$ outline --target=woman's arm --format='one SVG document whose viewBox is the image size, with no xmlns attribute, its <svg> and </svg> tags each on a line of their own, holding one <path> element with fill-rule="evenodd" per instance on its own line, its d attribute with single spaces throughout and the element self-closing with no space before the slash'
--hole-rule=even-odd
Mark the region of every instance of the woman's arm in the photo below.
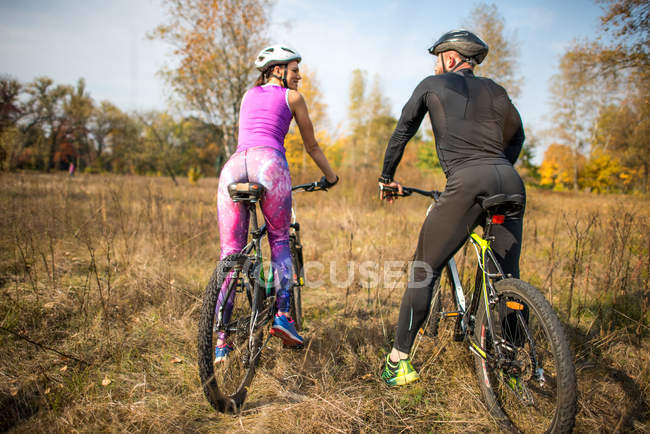
<svg viewBox="0 0 650 434">
<path fill-rule="evenodd" d="M 328 182 L 335 183 L 338 178 L 331 167 L 326 157 L 322 151 L 316 140 L 313 125 L 309 116 L 306 103 L 302 95 L 298 92 L 290 89 L 288 97 L 290 107 L 293 113 L 301 135 L 304 145 L 306 151 L 325 176 Z"/>
</svg>

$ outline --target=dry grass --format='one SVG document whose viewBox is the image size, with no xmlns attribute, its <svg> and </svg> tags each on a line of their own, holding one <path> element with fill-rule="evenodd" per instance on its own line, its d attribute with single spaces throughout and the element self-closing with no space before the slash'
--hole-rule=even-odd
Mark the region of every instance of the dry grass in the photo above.
<svg viewBox="0 0 650 434">
<path fill-rule="evenodd" d="M 195 187 L 182 180 L 177 188 L 168 179 L 108 176 L 2 175 L 0 249 L 0 428 L 21 432 L 70 431 L 397 432 L 401 430 L 455 432 L 499 430 L 485 414 L 467 351 L 449 339 L 422 343 L 415 360 L 424 381 L 400 390 L 387 390 L 378 379 L 382 356 L 390 348 L 404 281 L 368 289 L 357 271 L 352 283 L 344 285 L 347 263 L 405 261 L 413 251 L 427 202 L 419 197 L 400 201 L 390 208 L 379 203 L 375 197 L 373 176 L 355 173 L 330 193 L 296 195 L 297 210 L 302 225 L 306 260 L 326 264 L 322 284 L 303 293 L 309 345 L 301 352 L 283 350 L 273 343 L 254 382 L 244 411 L 237 417 L 216 414 L 204 399 L 198 379 L 195 344 L 200 297 L 218 256 L 215 179 L 203 179 Z M 521 276 L 541 288 L 561 314 L 571 336 L 579 377 L 580 400 L 576 431 L 650 431 L 648 398 L 650 382 L 649 353 L 649 199 L 637 196 L 605 196 L 529 191 Z M 417 172 L 408 174 L 407 183 L 425 185 Z M 457 263 L 465 263 L 466 279 L 473 274 L 460 252 Z M 330 277 L 329 262 L 335 262 L 337 273 Z"/>
</svg>

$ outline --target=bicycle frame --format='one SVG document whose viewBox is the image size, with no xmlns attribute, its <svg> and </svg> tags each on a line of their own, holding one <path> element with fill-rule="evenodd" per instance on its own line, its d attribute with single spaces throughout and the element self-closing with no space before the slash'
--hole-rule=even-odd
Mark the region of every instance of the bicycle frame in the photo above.
<svg viewBox="0 0 650 434">
<path fill-rule="evenodd" d="M 479 308 L 485 308 L 487 316 L 488 329 L 492 337 L 496 336 L 490 313 L 490 309 L 494 308 L 498 300 L 493 283 L 506 277 L 491 248 L 491 242 L 495 239 L 491 234 L 492 222 L 490 214 L 486 214 L 483 236 L 479 236 L 474 230 L 467 236 L 475 250 L 478 264 L 474 287 L 468 307 L 464 294 L 463 287 L 454 257 L 452 257 L 445 266 L 452 288 L 453 303 L 457 310 L 449 312 L 441 312 L 441 317 L 456 317 L 455 332 L 454 339 L 458 341 L 468 340 L 470 350 L 486 361 L 490 357 L 473 338 L 474 321 Z M 427 191 L 414 188 L 404 187 L 404 196 L 410 196 L 413 192 L 433 198 L 434 202 L 427 208 L 426 216 L 430 213 L 441 193 L 437 191 Z M 501 345 L 506 342 L 502 339 L 495 344 L 496 359 L 501 359 Z M 479 306 L 480 300 L 484 301 L 483 306 Z"/>
<path fill-rule="evenodd" d="M 264 285 L 265 289 L 262 293 L 263 297 L 275 297 L 273 281 L 273 271 L 272 264 L 269 265 L 265 279 L 264 269 L 257 270 L 258 266 L 262 266 L 263 262 L 262 249 L 262 239 L 267 235 L 268 231 L 266 223 L 258 226 L 256 207 L 257 202 L 244 202 L 250 214 L 250 229 L 251 239 L 242 249 L 240 253 L 250 257 L 254 250 L 252 269 L 248 269 L 248 275 L 249 281 L 246 288 L 247 295 L 252 304 L 256 304 L 260 300 L 255 296 L 255 286 L 260 286 Z M 296 220 L 296 213 L 292 205 L 291 213 L 290 234 L 290 238 L 295 240 L 296 247 L 301 248 L 300 239 L 300 225 Z M 327 190 L 317 182 L 292 187 L 292 192 L 297 190 L 310 191 Z M 222 303 L 219 310 L 215 327 L 222 326 L 221 321 L 226 303 Z M 303 271 L 299 269 L 298 279 L 297 280 L 300 286 L 304 285 L 304 278 Z M 252 340 L 252 332 L 258 320 L 257 316 L 251 322 L 249 326 L 251 331 L 250 335 Z M 224 300 L 227 300 L 234 289 L 231 285 L 228 290 Z M 253 309 L 256 315 L 259 315 L 259 306 L 254 305 Z M 274 315 L 276 307 L 274 302 L 271 303 L 272 312 Z M 268 318 L 272 318 L 271 314 Z"/>
<path fill-rule="evenodd" d="M 468 337 L 469 343 L 469 349 L 484 359 L 487 359 L 487 354 L 472 337 L 474 324 L 474 319 L 479 308 L 479 300 L 485 300 L 482 307 L 486 309 L 489 329 L 492 336 L 496 336 L 489 312 L 496 303 L 496 293 L 493 286 L 493 279 L 499 280 L 505 278 L 504 274 L 491 249 L 492 238 L 489 234 L 491 223 L 487 222 L 484 237 L 479 236 L 475 231 L 471 232 L 468 237 L 476 252 L 478 265 L 474 288 L 468 308 L 455 259 L 452 257 L 445 266 L 452 288 L 453 299 L 457 310 L 452 312 L 441 312 L 442 317 L 457 317 L 455 329 L 455 339 L 461 341 Z M 493 273 L 488 272 L 490 265 L 497 270 Z"/>
</svg>

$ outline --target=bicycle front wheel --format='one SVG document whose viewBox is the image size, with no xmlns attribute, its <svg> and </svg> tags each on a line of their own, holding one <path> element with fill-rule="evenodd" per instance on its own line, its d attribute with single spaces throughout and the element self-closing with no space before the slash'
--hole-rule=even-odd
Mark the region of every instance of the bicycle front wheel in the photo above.
<svg viewBox="0 0 650 434">
<path fill-rule="evenodd" d="M 576 378 L 570 349 L 561 324 L 552 307 L 540 292 L 532 286 L 518 279 L 504 279 L 495 284 L 499 303 L 489 309 L 494 337 L 490 332 L 483 299 L 477 313 L 474 332 L 474 339 L 486 353 L 486 357 L 475 356 L 475 365 L 481 391 L 490 412 L 505 429 L 526 432 L 569 432 L 573 428 L 576 410 Z"/>
<path fill-rule="evenodd" d="M 261 350 L 262 334 L 262 327 L 251 327 L 254 309 L 253 297 L 261 291 L 255 291 L 255 282 L 250 282 L 247 275 L 248 257 L 242 254 L 236 254 L 227 257 L 218 264 L 207 286 L 203 300 L 198 333 L 198 350 L 199 372 L 205 396 L 213 407 L 220 412 L 237 412 L 245 400 L 247 389 L 253 378 L 256 364 Z M 215 352 L 218 338 L 223 338 L 231 349 L 225 358 L 221 353 L 219 359 L 215 362 Z M 220 292 L 222 297 L 218 307 Z M 220 307 L 225 303 L 227 307 Z"/>
</svg>

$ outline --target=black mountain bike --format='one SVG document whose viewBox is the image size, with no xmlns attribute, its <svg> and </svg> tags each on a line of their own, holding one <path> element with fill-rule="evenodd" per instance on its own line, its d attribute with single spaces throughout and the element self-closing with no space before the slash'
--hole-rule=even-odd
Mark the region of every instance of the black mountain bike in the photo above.
<svg viewBox="0 0 650 434">
<path fill-rule="evenodd" d="M 484 209 L 485 220 L 483 235 L 469 234 L 469 240 L 477 253 L 477 270 L 473 291 L 464 291 L 453 256 L 445 267 L 450 288 L 448 295 L 442 290 L 440 278 L 435 282 L 430 312 L 411 355 L 415 353 L 424 333 L 437 337 L 440 319 L 454 319 L 454 340 L 465 342 L 474 357 L 479 386 L 489 411 L 503 428 L 511 431 L 536 432 L 570 432 L 574 425 L 576 409 L 576 379 L 572 355 L 562 326 L 551 305 L 537 289 L 528 283 L 505 275 L 491 248 L 493 224 L 502 224 L 507 217 L 518 215 L 522 210 L 524 199 L 522 195 L 497 194 L 493 196 L 478 196 L 475 201 Z M 441 192 L 404 187 L 402 197 L 417 193 L 437 200 Z M 397 188 L 381 187 L 390 196 L 398 196 Z"/>
<path fill-rule="evenodd" d="M 276 312 L 276 296 L 273 281 L 273 271 L 270 265 L 265 270 L 261 244 L 268 231 L 265 223 L 259 228 L 256 213 L 256 205 L 264 193 L 264 188 L 261 184 L 249 182 L 230 184 L 227 189 L 233 201 L 244 203 L 249 208 L 251 241 L 237 254 L 230 255 L 219 262 L 211 277 L 204 294 L 198 331 L 198 350 L 199 372 L 205 396 L 215 409 L 222 412 L 237 412 L 241 409 L 261 355 L 271 336 L 268 331 Z M 293 276 L 290 313 L 298 330 L 302 329 L 301 291 L 305 283 L 300 229 L 292 207 L 292 222 L 290 226 L 290 246 L 293 268 Z M 232 349 L 225 361 L 215 362 L 215 349 L 217 337 L 226 334 L 227 340 Z M 292 191 L 312 191 L 327 190 L 319 181 L 292 187 Z M 232 300 L 232 310 L 228 319 L 225 310 L 228 303 L 222 302 L 217 308 L 220 292 L 223 300 Z"/>
</svg>

